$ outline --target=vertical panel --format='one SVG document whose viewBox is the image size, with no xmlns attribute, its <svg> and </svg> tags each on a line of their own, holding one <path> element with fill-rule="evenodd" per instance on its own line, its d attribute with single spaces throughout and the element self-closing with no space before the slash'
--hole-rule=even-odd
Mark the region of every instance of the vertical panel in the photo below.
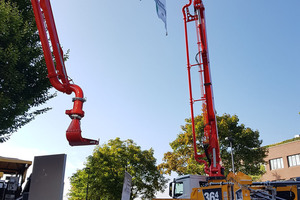
<svg viewBox="0 0 300 200">
<path fill-rule="evenodd" d="M 63 196 L 64 176 L 65 172 L 66 156 L 65 154 L 61 154 L 57 155 L 39 156 L 34 158 L 34 162 L 29 194 L 29 200 L 62 200 Z"/>
</svg>

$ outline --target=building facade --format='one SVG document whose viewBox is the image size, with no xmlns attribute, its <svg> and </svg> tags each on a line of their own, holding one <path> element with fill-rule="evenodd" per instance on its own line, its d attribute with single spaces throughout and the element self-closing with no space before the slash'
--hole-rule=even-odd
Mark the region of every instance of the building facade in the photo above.
<svg viewBox="0 0 300 200">
<path fill-rule="evenodd" d="M 286 180 L 292 179 L 298 177 L 300 177 L 300 140 L 296 140 L 289 142 L 280 144 L 269 147 L 268 150 L 269 150 L 268 155 L 265 159 L 266 163 L 266 173 L 262 176 L 261 180 L 263 181 Z"/>
</svg>

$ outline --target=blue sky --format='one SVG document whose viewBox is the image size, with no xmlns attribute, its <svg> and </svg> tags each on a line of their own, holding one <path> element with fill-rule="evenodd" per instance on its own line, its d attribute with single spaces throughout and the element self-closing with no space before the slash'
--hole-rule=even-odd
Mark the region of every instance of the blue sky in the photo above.
<svg viewBox="0 0 300 200">
<path fill-rule="evenodd" d="M 181 9 L 188 1 L 167 0 L 168 37 L 166 36 L 163 22 L 156 15 L 154 0 L 114 1 L 105 0 L 75 1 L 67 0 L 61 1 L 53 0 L 51 1 L 60 41 L 65 51 L 70 48 L 70 57 L 66 64 L 68 74 L 84 91 L 87 101 L 84 105 L 85 117 L 81 120 L 83 137 L 100 138 L 100 145 L 119 136 L 123 140 L 130 138 L 144 149 L 153 148 L 159 164 L 164 153 L 170 150 L 169 143 L 175 139 L 185 118 L 190 117 L 183 23 Z M 259 132 L 264 145 L 275 143 L 291 138 L 300 133 L 300 94 L 299 90 L 300 58 L 300 30 L 299 26 L 300 14 L 300 1 L 296 0 L 283 1 L 259 0 L 244 1 L 238 0 L 229 1 L 205 1 L 208 42 L 216 110 L 219 115 L 226 113 L 238 116 L 241 123 Z M 71 96 L 59 93 L 57 97 L 46 104 L 53 109 L 27 125 L 12 136 L 11 140 L 0 146 L 0 151 L 4 155 L 30 159 L 34 155 L 66 153 L 68 157 L 66 178 L 82 167 L 86 157 L 92 153 L 94 147 L 70 147 L 65 138 L 65 132 L 71 120 L 63 113 L 72 107 Z M 188 32 L 195 32 L 194 28 Z"/>
</svg>

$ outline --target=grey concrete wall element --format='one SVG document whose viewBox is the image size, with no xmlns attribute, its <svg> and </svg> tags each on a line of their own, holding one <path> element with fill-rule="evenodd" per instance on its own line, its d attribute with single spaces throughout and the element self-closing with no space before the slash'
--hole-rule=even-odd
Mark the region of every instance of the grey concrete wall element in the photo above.
<svg viewBox="0 0 300 200">
<path fill-rule="evenodd" d="M 65 171 L 66 158 L 66 154 L 57 154 L 59 155 L 36 156 L 34 159 L 33 170 L 32 174 L 29 195 L 29 200 L 62 200 L 63 198 L 64 179 Z"/>
</svg>

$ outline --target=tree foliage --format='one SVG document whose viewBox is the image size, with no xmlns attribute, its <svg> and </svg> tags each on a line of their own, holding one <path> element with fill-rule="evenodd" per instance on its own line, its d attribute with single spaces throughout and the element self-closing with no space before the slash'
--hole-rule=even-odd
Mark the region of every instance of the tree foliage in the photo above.
<svg viewBox="0 0 300 200">
<path fill-rule="evenodd" d="M 224 138 L 229 137 L 233 139 L 233 142 L 235 171 L 240 171 L 252 175 L 259 175 L 263 173 L 260 167 L 264 160 L 267 154 L 267 149 L 261 146 L 262 142 L 259 138 L 259 132 L 247 127 L 243 124 L 239 124 L 239 118 L 235 115 L 224 114 L 223 116 L 217 116 L 220 151 L 223 165 L 225 168 L 225 173 L 228 173 L 231 168 L 231 153 L 229 147 L 229 142 Z M 163 162 L 158 167 L 165 173 L 169 174 L 173 171 L 178 173 L 179 175 L 190 174 L 204 174 L 204 165 L 200 165 L 194 160 L 192 140 L 192 134 L 191 119 L 186 119 L 186 124 L 181 127 L 183 132 L 178 135 L 177 137 L 170 145 L 173 151 L 164 154 Z M 204 125 L 202 116 L 197 116 L 195 119 L 195 127 L 197 138 L 202 138 L 203 136 Z"/>
<path fill-rule="evenodd" d="M 50 83 L 47 77 L 47 72 L 36 26 L 30 0 L 0 0 L 0 125 L 0 142 L 6 141 L 12 133 L 32 120 L 37 115 L 46 112 L 49 108 L 33 110 L 31 108 L 39 106 L 56 95 L 49 93 Z"/>
<path fill-rule="evenodd" d="M 89 183 L 88 193 L 89 195 L 88 199 L 93 200 L 117 200 L 121 199 L 122 190 L 125 170 L 132 176 L 132 183 L 131 200 L 139 197 L 143 199 L 152 199 L 157 191 L 162 191 L 165 189 L 165 185 L 167 181 L 157 168 L 156 164 L 156 160 L 153 155 L 154 154 L 153 149 L 145 150 L 141 150 L 141 147 L 136 145 L 133 141 L 129 139 L 125 141 L 121 141 L 119 137 L 114 140 L 110 140 L 108 143 L 101 146 L 97 146 L 94 150 L 93 154 L 87 158 L 85 169 L 79 170 L 71 176 L 70 180 L 71 184 L 71 189 L 69 195 L 71 200 L 85 199 L 87 183 L 88 181 Z"/>
</svg>

